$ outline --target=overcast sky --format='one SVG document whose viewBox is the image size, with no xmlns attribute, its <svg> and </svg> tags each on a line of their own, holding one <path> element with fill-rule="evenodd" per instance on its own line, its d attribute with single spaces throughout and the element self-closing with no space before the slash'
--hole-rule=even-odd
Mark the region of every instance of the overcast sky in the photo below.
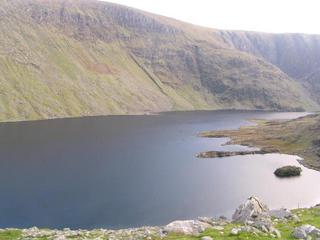
<svg viewBox="0 0 320 240">
<path fill-rule="evenodd" d="M 199 25 L 215 28 L 225 29 L 248 30 L 279 33 L 282 32 L 290 32 L 313 33 L 320 34 L 320 0 L 109 0 L 109 2 L 113 2 L 137 8 L 162 15 L 171 17 Z"/>
</svg>

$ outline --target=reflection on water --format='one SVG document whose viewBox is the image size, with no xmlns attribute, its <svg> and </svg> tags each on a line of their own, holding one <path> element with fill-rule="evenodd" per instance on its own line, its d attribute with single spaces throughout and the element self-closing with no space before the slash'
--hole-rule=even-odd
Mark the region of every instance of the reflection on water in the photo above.
<svg viewBox="0 0 320 240">
<path fill-rule="evenodd" d="M 0 124 L 0 151 L 1 155 L 0 176 L 0 188 L 2 194 L 0 200 L 0 227 L 29 227 L 35 225 L 41 227 L 63 227 L 80 228 L 111 227 L 115 228 L 133 226 L 165 224 L 174 219 L 190 219 L 199 216 L 230 215 L 235 208 L 249 196 L 254 194 L 263 199 L 272 207 L 295 207 L 315 204 L 320 201 L 319 194 L 313 186 L 320 181 L 320 174 L 315 171 L 303 168 L 302 176 L 297 178 L 281 179 L 275 177 L 272 172 L 278 167 L 289 164 L 298 164 L 295 156 L 275 154 L 243 156 L 215 159 L 198 159 L 194 156 L 199 152 L 210 150 L 239 150 L 245 148 L 240 146 L 220 146 L 226 139 L 197 138 L 197 132 L 208 130 L 237 128 L 242 125 L 249 124 L 245 119 L 256 118 L 289 118 L 298 117 L 302 113 L 276 113 L 233 111 L 219 111 L 205 112 L 197 111 L 169 113 L 152 116 L 124 116 L 100 117 Z"/>
</svg>

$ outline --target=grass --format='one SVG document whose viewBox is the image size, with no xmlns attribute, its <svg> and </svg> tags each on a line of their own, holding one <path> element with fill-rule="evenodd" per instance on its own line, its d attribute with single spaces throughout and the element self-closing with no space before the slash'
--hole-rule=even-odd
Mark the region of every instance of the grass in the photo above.
<svg viewBox="0 0 320 240">
<path fill-rule="evenodd" d="M 0 232 L 0 240 L 15 240 L 20 239 L 21 235 L 22 234 L 20 230 L 5 230 L 7 231 Z"/>
<path fill-rule="evenodd" d="M 312 169 L 320 170 L 320 159 L 319 155 L 320 151 L 320 143 L 319 139 L 320 131 L 320 114 L 315 114 L 291 120 L 256 121 L 257 125 L 253 126 L 243 127 L 237 130 L 212 131 L 201 133 L 201 136 L 206 137 L 227 137 L 231 138 L 230 144 L 239 144 L 253 147 L 257 147 L 265 151 L 271 151 L 287 154 L 297 155 L 303 158 L 302 164 Z"/>
</svg>

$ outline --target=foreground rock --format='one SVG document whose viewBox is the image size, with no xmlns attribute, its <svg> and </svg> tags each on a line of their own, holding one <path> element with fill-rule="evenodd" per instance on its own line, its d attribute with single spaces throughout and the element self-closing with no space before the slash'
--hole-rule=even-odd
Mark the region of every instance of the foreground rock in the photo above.
<svg viewBox="0 0 320 240">
<path fill-rule="evenodd" d="M 299 217 L 295 214 L 294 214 L 289 210 L 285 208 L 280 208 L 282 209 L 273 210 L 269 211 L 270 216 L 276 219 L 281 220 L 292 220 L 296 222 L 298 222 L 300 221 Z"/>
<path fill-rule="evenodd" d="M 318 239 L 319 236 L 320 238 L 320 229 L 319 229 L 314 226 L 306 224 L 299 227 L 295 228 L 293 234 L 292 234 L 294 238 L 301 239 L 312 239 L 313 237 Z"/>
<path fill-rule="evenodd" d="M 302 171 L 303 170 L 299 167 L 293 166 L 285 166 L 283 167 L 279 168 L 273 173 L 278 177 L 282 177 L 280 178 L 287 177 L 300 176 Z"/>
<path fill-rule="evenodd" d="M 247 201 L 239 206 L 236 210 L 232 217 L 233 222 L 245 224 L 245 226 L 249 226 L 249 228 L 241 228 L 236 230 L 232 230 L 231 234 L 236 235 L 235 233 L 238 233 L 244 231 L 251 232 L 255 232 L 260 231 L 266 233 L 268 233 L 273 236 L 277 237 L 281 237 L 280 233 L 273 225 L 271 218 L 270 212 L 266 204 L 265 204 L 256 197 L 250 197 Z"/>
<path fill-rule="evenodd" d="M 240 205 L 236 210 L 232 216 L 233 223 L 234 222 L 244 223 L 262 221 L 268 222 L 271 222 L 271 218 L 269 214 L 269 210 L 266 204 L 265 204 L 256 197 L 253 196 L 248 198 L 246 202 Z"/>
<path fill-rule="evenodd" d="M 167 233 L 172 233 L 190 235 L 198 235 L 204 231 L 213 226 L 208 223 L 197 220 L 187 220 L 185 221 L 175 221 L 171 223 L 164 227 L 164 232 Z"/>
</svg>

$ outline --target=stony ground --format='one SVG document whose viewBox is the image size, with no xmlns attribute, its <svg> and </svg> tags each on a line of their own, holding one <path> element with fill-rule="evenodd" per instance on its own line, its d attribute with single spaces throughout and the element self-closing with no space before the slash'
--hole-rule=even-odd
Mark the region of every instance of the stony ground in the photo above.
<svg viewBox="0 0 320 240">
<path fill-rule="evenodd" d="M 145 240 L 158 240 L 162 239 L 167 240 L 191 240 L 240 239 L 271 239 L 275 238 L 280 239 L 320 239 L 320 206 L 316 206 L 308 209 L 298 209 L 290 211 L 286 209 L 273 210 L 269 210 L 265 204 L 255 197 L 250 197 L 246 202 L 240 205 L 233 215 L 231 220 L 222 217 L 218 218 L 211 218 L 203 217 L 195 220 L 179 221 L 175 221 L 163 227 L 144 227 L 132 229 L 114 230 L 101 229 L 91 230 L 75 230 L 65 229 L 61 230 L 39 229 L 35 227 L 28 229 L 4 229 L 0 230 L 0 240 L 64 240 L 68 239 L 91 240 Z"/>
</svg>

